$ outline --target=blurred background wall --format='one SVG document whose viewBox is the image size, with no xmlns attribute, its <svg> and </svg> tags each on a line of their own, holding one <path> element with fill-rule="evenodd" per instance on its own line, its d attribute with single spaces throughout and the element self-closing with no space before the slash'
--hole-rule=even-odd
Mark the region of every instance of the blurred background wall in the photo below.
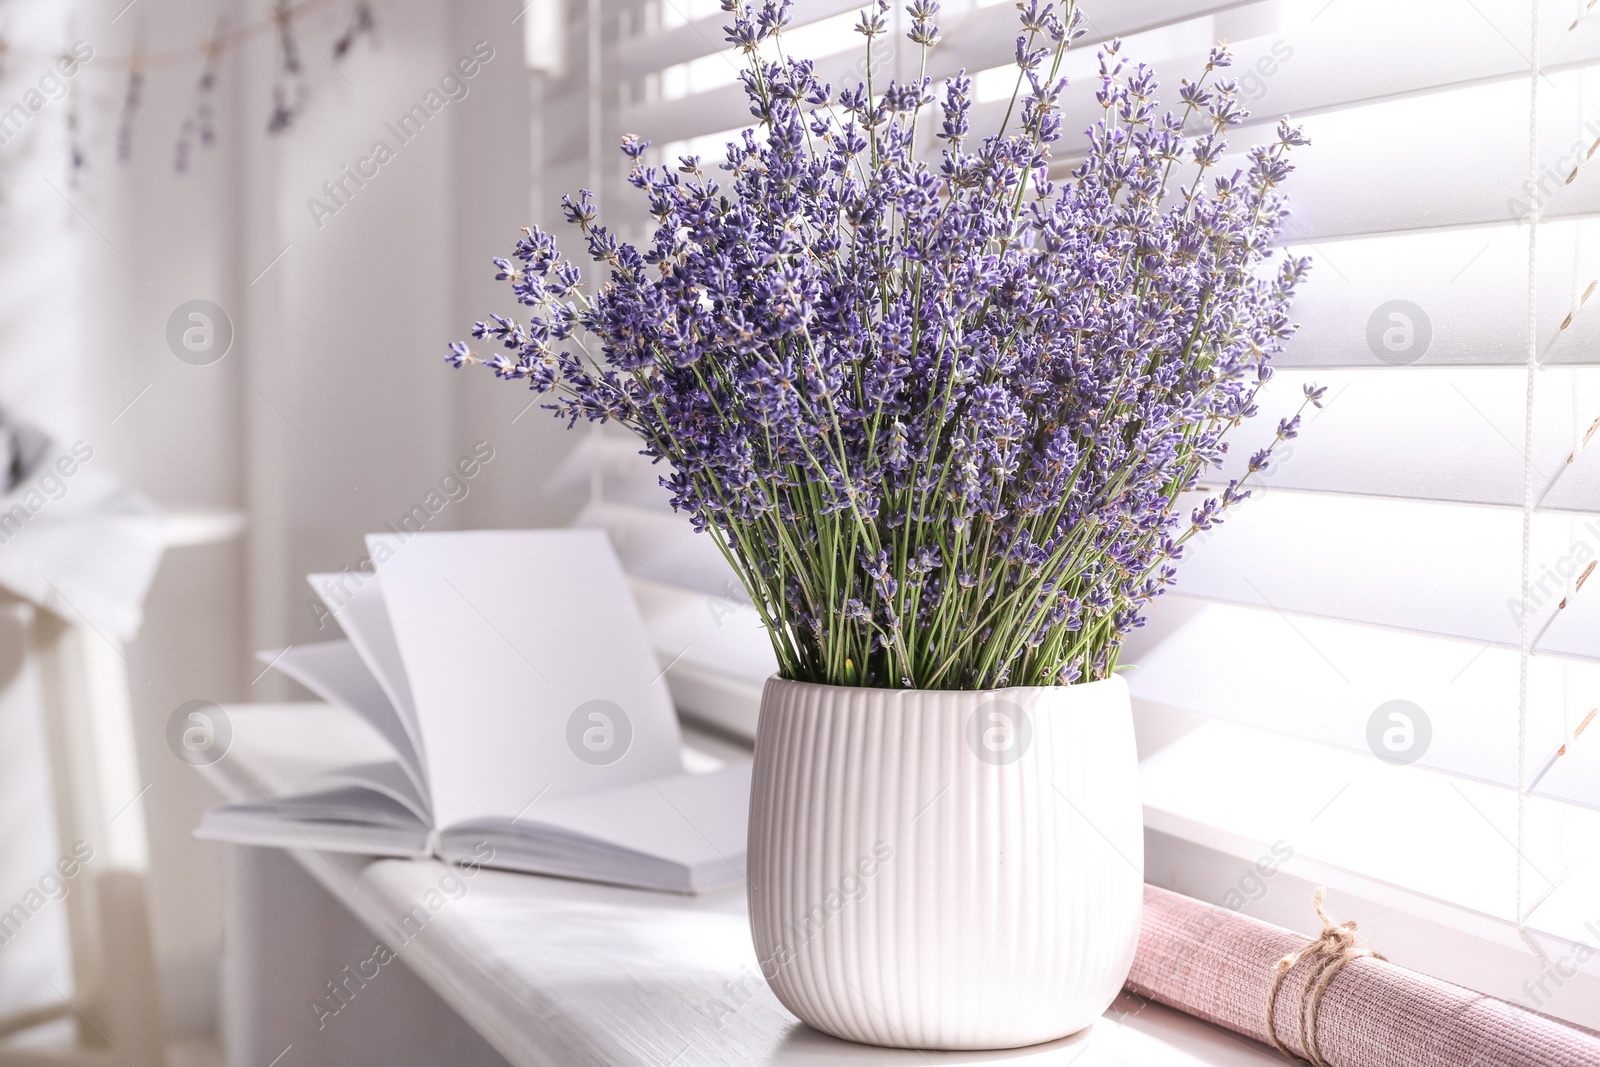
<svg viewBox="0 0 1600 1067">
<path fill-rule="evenodd" d="M 193 842 L 188 833 L 213 797 L 196 772 L 167 751 L 166 722 L 183 702 L 279 699 L 296 695 L 252 653 L 320 636 L 303 575 L 357 565 L 363 537 L 421 504 L 460 457 L 485 441 L 494 458 L 430 520 L 428 528 L 563 523 L 578 503 L 543 488 L 547 473 L 571 441 L 518 390 L 447 369 L 443 347 L 504 301 L 490 265 L 529 220 L 530 82 L 523 51 L 529 18 L 514 0 L 392 0 L 376 7 L 376 25 L 336 59 L 332 45 L 356 20 L 359 5 L 341 0 L 297 9 L 291 25 L 257 33 L 217 65 L 213 146 L 192 145 L 186 171 L 175 168 L 182 123 L 197 107 L 201 57 L 146 69 L 130 108 L 130 53 L 154 55 L 203 43 L 221 26 L 244 26 L 271 9 L 249 2 L 0 0 L 0 28 L 11 47 L 0 75 L 1 107 L 11 105 L 48 70 L 48 53 L 82 40 L 95 53 L 70 80 L 71 95 L 48 101 L 0 151 L 0 405 L 65 442 L 88 441 L 96 463 L 123 476 L 168 513 L 170 545 L 150 592 L 143 629 L 128 650 L 151 860 L 154 931 L 166 1014 L 174 1034 L 209 1032 L 217 1025 L 222 851 Z M 232 347 L 206 366 L 178 358 L 167 337 L 173 311 L 195 299 L 217 304 L 232 324 Z M 477 73 L 445 89 L 446 104 L 403 144 L 390 130 L 464 57 L 477 56 Z M 283 37 L 297 54 L 304 97 L 287 129 L 269 135 L 275 82 L 284 86 Z M 392 153 L 361 186 L 345 177 L 383 139 Z M 19 958 L 0 952 L 0 988 Z M 323 183 L 342 182 L 346 193 L 334 201 Z"/>
</svg>

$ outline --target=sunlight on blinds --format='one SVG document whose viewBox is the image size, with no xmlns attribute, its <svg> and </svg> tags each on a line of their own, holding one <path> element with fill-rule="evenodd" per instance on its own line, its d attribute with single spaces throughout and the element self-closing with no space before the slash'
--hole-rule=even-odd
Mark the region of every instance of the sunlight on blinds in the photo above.
<svg viewBox="0 0 1600 1067">
<path fill-rule="evenodd" d="M 1254 497 L 1190 552 L 1177 584 L 1129 644 L 1130 681 L 1139 700 L 1482 783 L 1518 814 L 1494 823 L 1514 871 L 1519 848 L 1535 837 L 1564 841 L 1542 874 L 1518 873 L 1517 922 L 1558 906 L 1591 855 L 1568 837 L 1574 825 L 1533 813 L 1600 807 L 1600 726 L 1590 726 L 1600 699 L 1600 307 L 1600 164 L 1600 19 L 1572 1 L 1526 0 L 1479 4 L 1463 0 L 1267 0 L 1219 5 L 1198 0 L 1127 0 L 1086 5 L 1088 34 L 1071 60 L 1063 128 L 1080 132 L 1098 120 L 1096 47 L 1120 36 L 1124 54 L 1154 66 L 1167 90 L 1198 69 L 1214 40 L 1229 40 L 1242 101 L 1253 113 L 1235 144 L 1289 112 L 1312 139 L 1286 188 L 1292 205 L 1284 249 L 1316 264 L 1293 313 L 1303 325 L 1217 481 L 1226 482 L 1313 380 L 1328 387 L 1328 402 L 1261 478 Z M 601 198 L 642 237 L 651 221 L 611 148 L 625 131 L 651 138 L 653 164 L 695 154 L 713 163 L 751 119 L 735 81 L 740 65 L 719 29 L 726 18 L 709 0 L 664 0 L 604 17 Z M 602 472 L 600 501 L 582 520 L 611 530 L 662 624 L 661 653 L 712 684 L 722 722 L 735 720 L 771 665 L 741 609 L 724 564 L 664 509 L 666 498 L 629 441 L 602 433 L 573 462 Z M 976 79 L 975 134 L 997 126 L 1011 89 L 1015 10 L 1000 2 L 944 4 L 945 38 L 927 70 L 937 80 L 963 68 Z M 837 88 L 863 78 L 868 61 L 851 2 L 800 0 L 788 42 Z M 549 86 L 544 178 L 551 193 L 585 184 L 579 71 Z M 1056 178 L 1068 180 L 1080 140 L 1069 134 L 1058 147 Z M 898 74 L 894 47 L 870 59 L 879 84 Z"/>
</svg>

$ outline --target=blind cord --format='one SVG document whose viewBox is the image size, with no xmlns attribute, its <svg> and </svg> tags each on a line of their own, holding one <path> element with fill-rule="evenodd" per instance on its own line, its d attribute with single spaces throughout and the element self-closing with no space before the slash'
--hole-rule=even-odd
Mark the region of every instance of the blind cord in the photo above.
<svg viewBox="0 0 1600 1067">
<path fill-rule="evenodd" d="M 1523 459 L 1523 498 L 1521 544 L 1522 604 L 1519 649 L 1517 766 L 1515 915 L 1517 931 L 1524 941 L 1530 941 L 1523 925 L 1526 917 L 1523 913 L 1526 833 L 1526 762 L 1528 699 L 1532 636 L 1530 615 L 1532 555 L 1532 522 L 1535 497 L 1533 460 L 1535 399 L 1538 366 L 1537 293 L 1537 258 L 1541 205 L 1535 197 L 1529 214 L 1526 363 Z M 1540 22 L 1540 0 L 1531 0 L 1528 168 L 1532 190 L 1538 188 L 1539 175 L 1538 154 Z"/>
</svg>

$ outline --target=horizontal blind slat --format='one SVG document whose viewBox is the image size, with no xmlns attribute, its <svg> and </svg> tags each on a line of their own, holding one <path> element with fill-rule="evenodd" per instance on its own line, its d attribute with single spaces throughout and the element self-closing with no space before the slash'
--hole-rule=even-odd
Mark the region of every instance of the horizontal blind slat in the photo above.
<svg viewBox="0 0 1600 1067">
<path fill-rule="evenodd" d="M 605 62 L 609 77 L 619 80 L 631 80 L 730 49 L 724 29 L 732 17 L 721 12 L 671 27 L 648 29 L 614 42 L 607 50 Z M 941 78 L 962 67 L 975 70 L 1004 61 L 1012 50 L 1018 23 L 1015 5 L 998 3 L 985 6 L 947 2 L 940 18 L 944 38 L 934 55 L 944 54 L 936 77 Z M 1118 4 L 1096 12 L 1084 38 L 1074 45 L 1091 48 L 1113 37 L 1124 37 L 1235 10 L 1270 6 L 1258 0 L 1118 0 Z M 872 6 L 869 0 L 801 0 L 793 5 L 790 29 L 797 29 L 836 15 L 853 13 Z"/>
<path fill-rule="evenodd" d="M 1266 490 L 1234 509 L 1220 527 L 1190 542 L 1174 589 L 1188 596 L 1431 634 L 1512 648 L 1520 644 L 1522 514 L 1516 509 Z M 1570 596 L 1566 610 L 1558 608 L 1589 561 L 1600 557 L 1600 516 L 1545 514 L 1533 516 L 1531 551 L 1534 583 L 1530 603 L 1535 650 L 1600 660 L 1600 623 L 1600 593 L 1599 581 Z"/>
<path fill-rule="evenodd" d="M 713 16 L 671 27 L 644 32 L 621 40 L 609 49 L 603 61 L 603 68 L 610 80 L 629 81 L 730 49 L 724 27 L 730 23 L 732 17 L 724 12 Z M 804 0 L 794 5 L 793 28 L 862 8 L 861 0 Z"/>
<path fill-rule="evenodd" d="M 1539 141 L 1547 177 L 1545 191 L 1531 196 L 1527 190 L 1528 90 L 1526 79 L 1475 85 L 1313 115 L 1297 120 L 1313 143 L 1297 152 L 1295 172 L 1286 186 L 1295 211 L 1286 224 L 1285 241 L 1311 242 L 1331 237 L 1520 221 L 1533 204 L 1547 221 L 1600 214 L 1600 166 L 1582 166 L 1571 184 L 1563 184 L 1581 144 L 1584 151 L 1600 132 L 1600 98 L 1592 90 L 1585 104 L 1582 81 L 1600 90 L 1600 69 L 1589 67 L 1547 76 L 1555 88 L 1541 93 Z M 1249 166 L 1243 152 L 1230 153 L 1218 163 L 1217 174 Z M 1243 130 L 1234 141 L 1246 145 L 1259 136 L 1259 131 Z M 1595 122 L 1594 132 L 1584 135 L 1589 121 Z"/>
<path fill-rule="evenodd" d="M 1526 356 L 1527 229 L 1519 226 L 1499 225 L 1391 234 L 1306 243 L 1292 233 L 1284 252 L 1312 257 L 1312 279 L 1298 294 L 1291 313 L 1301 327 L 1278 364 L 1285 367 L 1523 366 Z M 1583 292 L 1600 277 L 1600 220 L 1565 220 L 1542 224 L 1538 252 L 1537 326 L 1542 363 L 1549 365 L 1592 365 L 1600 362 L 1600 299 L 1584 303 Z"/>
<path fill-rule="evenodd" d="M 624 106 L 618 117 L 619 129 L 638 132 L 659 144 L 682 140 L 750 123 L 749 106 L 742 87 L 732 79 L 726 84 L 677 99 L 647 99 Z M 1019 33 L 1015 7 L 1009 3 L 971 9 L 942 21 L 944 40 L 929 53 L 926 74 L 938 82 L 964 69 L 971 72 L 1009 62 Z M 1184 23 L 1196 18 L 1247 6 L 1246 2 L 1220 3 L 1203 0 L 1132 0 L 1096 15 L 1087 35 L 1072 46 L 1090 55 L 1098 44 L 1115 37 Z M 865 80 L 866 40 L 852 33 L 843 38 L 837 50 L 806 55 L 815 62 L 818 76 L 837 89 Z M 894 76 L 896 52 L 904 51 L 904 77 L 916 75 L 917 49 L 902 38 L 889 40 L 887 56 L 880 44 L 876 62 L 878 77 L 885 81 Z M 629 61 L 625 71 L 638 71 L 639 64 Z M 742 58 L 734 56 L 734 68 L 743 69 Z M 720 22 L 713 40 L 722 38 Z"/>
<path fill-rule="evenodd" d="M 1280 419 L 1289 417 L 1302 407 L 1304 386 L 1316 383 L 1326 388 L 1322 409 L 1307 408 L 1298 438 L 1279 445 L 1269 466 L 1252 477 L 1253 484 L 1304 490 L 1522 508 L 1525 370 L 1510 368 L 1383 367 L 1341 371 L 1280 369 L 1258 395 L 1259 417 L 1235 430 L 1222 471 L 1206 473 L 1207 482 L 1246 476 L 1250 454 L 1271 443 Z M 1558 368 L 1541 372 L 1535 398 L 1533 463 L 1536 474 L 1536 501 L 1544 510 L 1600 513 L 1600 440 L 1580 448 L 1584 433 L 1600 415 L 1600 368 Z"/>
<path fill-rule="evenodd" d="M 670 654 L 715 665 L 730 674 L 759 683 L 776 670 L 772 647 L 755 609 L 745 601 L 709 596 L 676 584 L 630 576 L 645 618 L 661 649 L 672 649 Z"/>
<path fill-rule="evenodd" d="M 632 576 L 687 589 L 704 596 L 738 599 L 743 596 L 739 581 L 708 535 L 696 532 L 684 517 L 661 511 L 601 501 L 586 507 L 572 523 L 574 527 L 604 529 L 610 536 L 624 570 Z"/>
<path fill-rule="evenodd" d="M 1535 205 L 1547 222 L 1591 220 L 1600 215 L 1600 166 L 1588 163 L 1585 153 L 1600 137 L 1600 65 L 1550 76 L 1563 90 L 1549 93 L 1541 107 L 1540 143 L 1546 146 L 1542 192 L 1527 192 L 1525 159 L 1527 96 L 1525 80 L 1465 86 L 1427 95 L 1365 104 L 1298 120 L 1313 142 L 1294 155 L 1295 172 L 1285 187 L 1293 209 L 1281 235 L 1284 244 L 1321 244 L 1331 239 L 1436 231 L 1448 228 L 1501 226 L 1510 233 Z M 730 88 L 625 111 L 616 132 L 650 130 L 658 146 L 752 125 L 743 92 Z M 1227 152 L 1210 173 L 1226 175 L 1249 165 L 1243 147 L 1271 135 L 1262 127 L 1245 127 L 1231 137 L 1240 150 Z M 1058 146 L 1057 176 L 1064 177 L 1077 162 L 1073 154 L 1083 141 L 1071 133 Z M 643 202 L 622 201 L 616 206 L 629 224 L 647 219 Z M 826 75 L 852 69 L 849 57 L 837 57 L 818 67 Z M 1182 168 L 1174 173 L 1186 185 L 1193 177 Z M 1585 103 L 1579 80 L 1587 81 L 1590 103 Z M 1440 174 L 1461 175 L 1461 180 L 1440 182 Z M 1172 197 L 1178 197 L 1179 181 L 1172 182 Z"/>
<path fill-rule="evenodd" d="M 1368 751 L 1368 727 L 1379 707 L 1393 700 L 1410 701 L 1427 717 L 1432 738 L 1417 765 L 1515 788 L 1517 780 L 1517 651 L 1242 605 L 1209 603 L 1171 593 L 1158 620 L 1132 636 L 1122 657 L 1135 700 L 1314 740 L 1357 751 Z M 1600 687 L 1600 666 L 1536 654 L 1530 666 L 1528 748 L 1534 766 L 1556 750 L 1587 711 Z"/>
<path fill-rule="evenodd" d="M 1239 82 L 1239 102 L 1252 114 L 1244 129 L 1275 122 L 1285 114 L 1303 120 L 1310 115 L 1434 93 L 1490 81 L 1526 83 L 1527 57 L 1494 25 L 1484 18 L 1442 19 L 1431 5 L 1402 6 L 1377 2 L 1341 3 L 1313 22 L 1286 26 L 1243 40 L 1229 39 L 1234 64 L 1218 74 Z M 1204 66 L 1207 51 L 1200 47 L 1181 55 L 1150 54 L 1133 42 L 1122 53 L 1132 61 L 1145 61 L 1157 71 L 1166 98 L 1172 96 L 1181 78 L 1193 78 Z M 1075 136 L 1102 116 L 1089 90 L 1094 70 L 1082 53 L 1072 74 L 1078 75 L 1062 101 L 1063 129 Z M 1561 46 L 1549 67 L 1552 77 L 1600 62 L 1600 25 L 1585 22 L 1578 33 L 1560 35 Z M 975 109 L 973 124 L 977 130 L 990 130 L 1007 101 L 989 99 Z M 1549 91 L 1565 92 L 1552 81 Z"/>
</svg>

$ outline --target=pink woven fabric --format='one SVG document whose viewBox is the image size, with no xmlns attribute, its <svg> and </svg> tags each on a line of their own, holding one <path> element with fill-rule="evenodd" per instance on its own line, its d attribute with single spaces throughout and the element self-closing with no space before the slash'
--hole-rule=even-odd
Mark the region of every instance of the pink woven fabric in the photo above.
<svg viewBox="0 0 1600 1067">
<path fill-rule="evenodd" d="M 1332 1067 L 1600 1067 L 1600 1038 L 1489 996 L 1412 972 L 1382 960 L 1361 957 L 1348 963 L 1329 984 L 1317 1016 L 1317 1046 Z M 1127 989 L 1265 1043 L 1265 1007 L 1277 961 L 1307 944 L 1306 936 L 1147 884 L 1140 941 Z M 1285 977 L 1275 1009 L 1276 1035 L 1291 1051 L 1303 1055 L 1299 1032 L 1301 994 L 1314 961 L 1302 960 Z"/>
</svg>

